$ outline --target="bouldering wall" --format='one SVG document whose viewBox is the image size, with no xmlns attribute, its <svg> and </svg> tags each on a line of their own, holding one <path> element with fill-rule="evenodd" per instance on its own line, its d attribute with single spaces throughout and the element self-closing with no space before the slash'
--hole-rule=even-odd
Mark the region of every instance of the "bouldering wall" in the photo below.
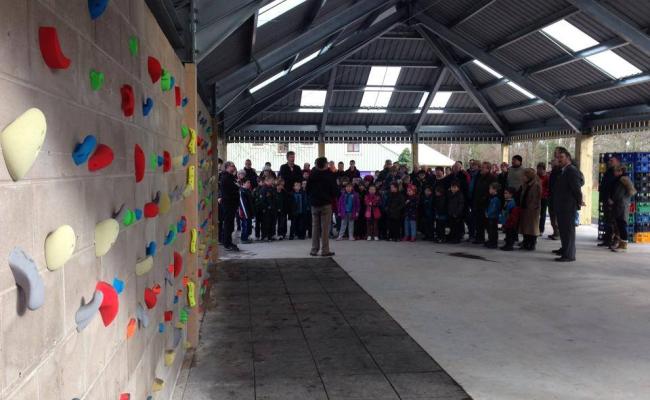
<svg viewBox="0 0 650 400">
<path fill-rule="evenodd" d="M 200 109 L 209 121 L 205 107 L 197 100 L 195 67 L 181 64 L 143 0 L 21 0 L 0 2 L 0 93 L 0 205 L 0 396 L 1 400 L 110 399 L 169 399 L 186 351 L 195 344 L 208 263 L 215 256 L 209 235 L 214 231 L 211 211 L 213 190 L 210 125 L 201 123 Z"/>
</svg>

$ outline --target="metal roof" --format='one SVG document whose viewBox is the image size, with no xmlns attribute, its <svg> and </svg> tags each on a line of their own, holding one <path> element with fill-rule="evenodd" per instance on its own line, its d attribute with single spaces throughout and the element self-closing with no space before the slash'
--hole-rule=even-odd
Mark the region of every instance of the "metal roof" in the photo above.
<svg viewBox="0 0 650 400">
<path fill-rule="evenodd" d="M 182 60 L 197 63 L 202 96 L 222 123 L 225 132 L 238 138 L 289 132 L 316 140 L 321 135 L 394 135 L 394 139 L 416 134 L 464 139 L 474 136 L 481 140 L 502 140 L 527 134 L 589 133 L 597 125 L 599 131 L 650 119 L 650 3 L 645 0 L 616 1 L 576 0 L 307 0 L 261 27 L 256 27 L 258 9 L 272 0 L 146 0 Z M 403 67 L 385 113 L 357 113 L 372 65 Z M 542 28 L 564 18 L 600 43 L 597 47 L 571 53 L 542 33 Z M 587 61 L 585 56 L 610 49 L 642 71 L 640 75 L 616 80 Z M 434 89 L 454 91 L 442 114 L 426 114 L 416 109 L 425 95 Z M 329 90 L 324 112 L 300 112 L 300 97 L 303 88 Z M 252 94 L 248 89 L 285 70 L 288 74 Z M 505 76 L 500 80 L 472 62 L 477 59 Z M 318 50 L 322 54 L 297 69 L 292 65 Z M 537 98 L 530 99 L 507 83 L 512 79 Z M 437 82 L 443 68 L 443 78 Z"/>
</svg>

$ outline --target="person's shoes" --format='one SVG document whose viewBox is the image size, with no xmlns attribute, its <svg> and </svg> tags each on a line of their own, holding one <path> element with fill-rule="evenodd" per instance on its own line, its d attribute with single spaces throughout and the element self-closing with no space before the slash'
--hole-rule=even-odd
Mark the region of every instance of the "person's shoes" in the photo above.
<svg viewBox="0 0 650 400">
<path fill-rule="evenodd" d="M 278 239 L 280 241 L 282 241 L 286 238 L 284 236 L 280 236 Z"/>
<path fill-rule="evenodd" d="M 336 241 L 341 241 L 344 239 L 342 237 L 338 237 L 337 236 Z"/>
<path fill-rule="evenodd" d="M 241 250 L 236 246 L 236 245 L 233 245 L 225 247 L 226 250 L 228 251 L 237 252 Z"/>
<path fill-rule="evenodd" d="M 294 237 L 290 236 L 289 236 L 288 240 L 294 240 Z"/>
<path fill-rule="evenodd" d="M 416 242 L 416 238 L 414 237 L 413 237 L 409 240 L 412 242 Z"/>
<path fill-rule="evenodd" d="M 380 240 L 379 237 L 374 237 L 375 242 L 376 241 L 379 241 Z"/>
<path fill-rule="evenodd" d="M 558 257 L 560 258 L 555 258 L 554 261 L 559 262 L 572 262 L 576 260 L 574 259 L 573 259 L 565 257 Z"/>
<path fill-rule="evenodd" d="M 618 243 L 618 246 L 614 247 L 611 247 L 611 251 L 616 252 L 623 252 L 627 250 L 627 241 L 620 240 Z"/>
<path fill-rule="evenodd" d="M 495 249 L 499 247 L 495 244 L 491 244 L 485 243 L 484 246 L 489 249 Z"/>
<path fill-rule="evenodd" d="M 367 239 L 367 241 L 369 241 L 373 240 L 371 236 L 368 236 Z"/>
<path fill-rule="evenodd" d="M 250 240 L 244 240 L 239 242 L 241 243 L 239 244 L 250 244 L 254 243 Z"/>
<path fill-rule="evenodd" d="M 610 247 L 612 243 L 604 241 L 599 243 L 598 242 L 597 247 Z"/>
<path fill-rule="evenodd" d="M 563 252 L 563 250 L 561 249 L 556 249 L 558 250 L 553 250 L 552 253 L 558 255 L 560 255 L 561 256 Z"/>
<path fill-rule="evenodd" d="M 352 237 L 353 238 L 349 238 L 350 241 L 356 241 L 356 238 Z"/>
<path fill-rule="evenodd" d="M 318 256 L 318 252 L 310 252 L 310 256 Z"/>
<path fill-rule="evenodd" d="M 331 257 L 335 255 L 335 252 L 326 252 L 325 254 L 325 252 L 320 255 L 323 257 Z"/>
<path fill-rule="evenodd" d="M 546 237 L 551 240 L 558 240 L 558 236 L 553 234 L 549 235 Z"/>
<path fill-rule="evenodd" d="M 511 246 L 505 246 L 505 245 L 499 248 L 503 251 L 512 251 L 515 249 Z"/>
</svg>

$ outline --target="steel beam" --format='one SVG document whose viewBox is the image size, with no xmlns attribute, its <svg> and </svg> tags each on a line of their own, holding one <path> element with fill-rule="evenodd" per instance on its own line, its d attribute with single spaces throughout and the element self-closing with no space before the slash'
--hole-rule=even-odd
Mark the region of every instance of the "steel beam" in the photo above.
<svg viewBox="0 0 650 400">
<path fill-rule="evenodd" d="M 333 89 L 335 84 L 337 71 L 337 67 L 335 65 L 330 71 L 330 75 L 326 95 L 320 124 L 319 125 L 319 132 L 322 133 L 327 123 L 328 113 L 331 107 L 333 95 L 334 94 Z"/>
<path fill-rule="evenodd" d="M 593 0 L 566 0 L 570 3 L 592 18 L 597 22 L 618 35 L 642 51 L 647 55 L 650 55 L 650 37 L 637 27 L 632 24 L 627 20 L 622 18 L 614 13 L 600 2 Z"/>
<path fill-rule="evenodd" d="M 599 125 L 627 123 L 639 121 L 650 121 L 650 103 L 644 103 L 635 105 L 611 109 L 605 110 L 601 110 L 589 113 L 586 118 L 586 124 L 590 127 Z"/>
<path fill-rule="evenodd" d="M 476 104 L 483 112 L 487 118 L 497 131 L 503 135 L 506 135 L 507 129 L 506 125 L 494 111 L 487 100 L 476 88 L 467 73 L 463 70 L 459 66 L 451 53 L 441 41 L 430 32 L 418 25 L 416 28 L 421 35 L 426 39 L 434 53 L 446 66 Z"/>
<path fill-rule="evenodd" d="M 400 60 L 378 59 L 349 59 L 344 61 L 340 64 L 341 66 L 350 67 L 384 66 L 396 66 L 414 68 L 423 68 L 434 69 L 440 67 L 434 61 L 424 60 Z"/>
<path fill-rule="evenodd" d="M 273 106 L 262 112 L 267 113 L 281 114 L 286 113 L 308 113 L 305 110 L 313 109 L 313 113 L 321 113 L 321 109 L 324 116 L 326 113 L 337 114 L 363 114 L 366 109 L 358 107 L 310 107 L 288 106 Z M 415 117 L 422 114 L 417 107 L 389 107 L 387 108 L 375 108 L 378 110 L 383 110 L 382 114 L 411 115 Z M 479 108 L 468 108 L 448 107 L 441 109 L 435 109 L 444 114 L 469 115 L 483 114 Z M 429 113 L 430 116 L 437 113 Z M 423 108 L 422 111 L 429 111 Z M 424 112 L 425 117 L 428 112 Z"/>
<path fill-rule="evenodd" d="M 450 26 L 452 29 L 465 22 L 469 20 L 487 8 L 491 5 L 497 1 L 495 0 L 480 0 L 464 15 L 451 23 Z"/>
<path fill-rule="evenodd" d="M 326 125 L 325 132 L 333 135 L 350 134 L 368 135 L 389 134 L 395 134 L 408 136 L 410 127 L 402 125 Z M 253 124 L 251 125 L 245 125 L 232 131 L 234 133 L 245 133 L 262 135 L 267 134 L 298 134 L 302 133 L 309 134 L 313 134 L 318 132 L 318 125 L 286 125 L 264 124 Z M 420 133 L 421 137 L 427 137 L 428 134 L 476 134 L 502 136 L 489 125 L 422 125 Z"/>
<path fill-rule="evenodd" d="M 580 133 L 582 125 L 582 115 L 576 110 L 565 104 L 557 104 L 559 99 L 539 85 L 529 79 L 500 60 L 476 46 L 466 39 L 457 33 L 450 30 L 445 26 L 434 19 L 425 14 L 421 13 L 417 17 L 424 27 L 456 47 L 470 56 L 475 58 L 499 72 L 507 78 L 546 102 L 551 106 L 558 115 L 575 131 Z"/>
<path fill-rule="evenodd" d="M 320 13 L 324 8 L 327 3 L 327 0 L 319 0 L 317 6 L 312 9 L 310 13 L 307 17 L 303 25 L 301 32 L 303 33 L 308 31 L 313 25 L 315 21 L 318 17 Z M 291 60 L 287 65 L 288 66 L 284 69 L 291 70 L 294 64 L 298 61 L 301 53 L 297 53 Z"/>
<path fill-rule="evenodd" d="M 334 92 L 356 92 L 365 91 L 367 85 L 363 84 L 337 84 L 333 89 Z M 410 92 L 417 93 L 428 92 L 430 88 L 426 86 L 418 85 L 398 85 L 393 88 L 393 92 Z M 464 89 L 459 85 L 442 85 L 439 90 L 442 91 L 446 91 L 458 93 L 465 93 Z M 303 86 L 303 89 L 321 90 L 328 89 L 326 84 L 310 83 Z"/>
<path fill-rule="evenodd" d="M 542 104 L 546 104 L 543 100 L 539 99 L 533 99 L 520 102 L 510 104 L 499 107 L 494 110 L 498 113 L 503 113 L 507 112 L 526 108 L 531 107 Z"/>
<path fill-rule="evenodd" d="M 183 48 L 185 44 L 181 36 L 178 31 L 178 28 L 183 26 L 178 19 L 174 6 L 170 2 L 170 0 L 146 0 L 147 5 L 156 19 L 160 27 L 174 49 L 178 49 Z"/>
<path fill-rule="evenodd" d="M 573 89 L 560 93 L 560 97 L 576 97 L 593 94 L 599 92 L 631 86 L 650 82 L 650 72 L 641 74 L 615 80 L 609 81 L 588 85 Z"/>
<path fill-rule="evenodd" d="M 243 116 L 239 117 L 233 124 L 229 125 L 229 129 L 242 125 L 259 113 L 265 110 L 285 96 L 321 74 L 328 71 L 343 60 L 361 49 L 408 17 L 406 9 L 400 9 L 394 14 L 372 26 L 366 31 L 355 35 L 344 42 L 307 63 L 301 68 L 288 73 L 283 77 L 277 80 L 250 96 L 254 104 L 242 104 L 237 111 L 244 111 Z"/>
<path fill-rule="evenodd" d="M 378 2 L 374 0 L 361 0 L 348 7 L 344 7 L 329 18 L 309 30 L 282 44 L 260 57 L 255 61 L 249 63 L 214 83 L 218 93 L 226 93 L 249 82 L 253 81 L 266 72 L 270 71 L 297 54 L 324 40 L 349 25 L 388 3 L 396 4 L 398 0 L 388 0 L 384 2 Z M 208 79 L 209 84 L 215 79 Z"/>
<path fill-rule="evenodd" d="M 432 103 L 435 96 L 446 79 L 448 75 L 448 68 L 443 67 L 440 71 L 435 78 L 435 82 L 431 87 L 428 95 L 419 114 L 418 118 L 412 129 L 413 133 L 417 134 L 427 115 L 428 115 L 428 111 Z"/>
</svg>

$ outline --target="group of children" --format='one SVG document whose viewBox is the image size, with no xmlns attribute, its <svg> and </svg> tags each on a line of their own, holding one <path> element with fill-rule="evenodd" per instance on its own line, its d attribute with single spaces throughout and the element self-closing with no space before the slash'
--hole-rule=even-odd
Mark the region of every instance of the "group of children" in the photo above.
<svg viewBox="0 0 650 400">
<path fill-rule="evenodd" d="M 467 204 L 459 182 L 453 180 L 440 185 L 418 187 L 410 183 L 410 179 L 397 179 L 384 186 L 384 181 L 342 177 L 337 179 L 340 189 L 340 196 L 332 201 L 333 216 L 330 235 L 342 241 L 346 236 L 350 240 L 367 240 L 416 241 L 417 232 L 421 232 L 424 240 L 451 243 L 458 243 L 463 239 Z M 309 197 L 305 191 L 306 179 L 292 184 L 290 188 L 285 188 L 285 180 L 272 176 L 258 177 L 256 184 L 244 176 L 240 176 L 240 206 L 238 216 L 241 232 L 241 243 L 251 243 L 253 232 L 256 239 L 261 241 L 305 239 L 311 237 L 311 209 Z M 489 192 L 490 196 L 484 219 L 488 236 L 485 247 L 496 248 L 498 240 L 498 228 L 500 223 L 506 235 L 504 250 L 511 250 L 518 237 L 517 226 L 518 217 L 514 198 L 517 192 L 512 188 L 501 189 L 497 182 L 490 184 Z"/>
</svg>

